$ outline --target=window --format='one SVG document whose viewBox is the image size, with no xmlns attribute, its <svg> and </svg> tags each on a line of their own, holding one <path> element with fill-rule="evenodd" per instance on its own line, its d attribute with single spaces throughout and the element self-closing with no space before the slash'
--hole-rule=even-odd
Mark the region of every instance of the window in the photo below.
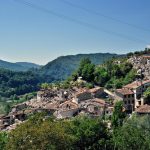
<svg viewBox="0 0 150 150">
<path fill-rule="evenodd" d="M 129 99 L 128 104 L 130 104 L 130 100 Z"/>
</svg>

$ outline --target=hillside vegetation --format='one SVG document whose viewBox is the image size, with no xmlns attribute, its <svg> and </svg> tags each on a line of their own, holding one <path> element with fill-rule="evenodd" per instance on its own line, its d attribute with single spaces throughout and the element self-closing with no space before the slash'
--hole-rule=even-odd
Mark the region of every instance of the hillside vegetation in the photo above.
<svg viewBox="0 0 150 150">
<path fill-rule="evenodd" d="M 57 86 L 61 88 L 67 88 L 74 85 L 79 77 L 82 77 L 83 80 L 87 82 L 81 85 L 83 86 L 87 86 L 89 88 L 93 87 L 95 85 L 103 87 L 107 87 L 105 88 L 110 89 L 120 88 L 124 85 L 125 85 L 135 80 L 137 75 L 136 70 L 134 70 L 132 64 L 127 61 L 127 58 L 117 58 L 106 61 L 104 64 L 100 65 L 96 65 L 92 63 L 90 59 L 86 58 L 82 59 L 78 68 L 68 79 L 62 82 L 56 84 L 55 86 Z"/>
<path fill-rule="evenodd" d="M 96 65 L 101 64 L 110 59 L 114 57 L 121 57 L 121 55 L 112 54 L 108 53 L 99 53 L 95 54 L 85 54 L 71 55 L 58 57 L 58 58 L 50 62 L 46 65 L 41 68 L 37 73 L 45 77 L 46 81 L 51 82 L 64 80 L 65 79 L 72 74 L 72 72 L 76 70 L 78 67 L 80 63 L 80 60 L 84 58 L 89 58 L 93 64 L 94 63 Z"/>
<path fill-rule="evenodd" d="M 20 95 L 31 92 L 36 91 L 38 89 L 38 85 L 40 81 L 39 77 L 33 73 L 31 72 L 16 72 L 3 69 L 0 69 L 0 96 L 3 97 L 9 97 L 16 94 L 16 95 Z"/>
</svg>

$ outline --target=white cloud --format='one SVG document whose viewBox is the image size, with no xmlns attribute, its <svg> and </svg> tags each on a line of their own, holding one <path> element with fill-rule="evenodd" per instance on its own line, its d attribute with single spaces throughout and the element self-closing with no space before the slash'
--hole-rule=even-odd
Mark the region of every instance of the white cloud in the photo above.
<svg viewBox="0 0 150 150">
<path fill-rule="evenodd" d="M 150 45 L 147 45 L 146 48 L 150 48 Z"/>
</svg>

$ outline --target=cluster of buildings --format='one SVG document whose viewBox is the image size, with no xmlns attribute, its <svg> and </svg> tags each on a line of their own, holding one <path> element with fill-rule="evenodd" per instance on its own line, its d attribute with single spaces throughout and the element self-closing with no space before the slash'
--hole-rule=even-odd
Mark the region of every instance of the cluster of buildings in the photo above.
<svg viewBox="0 0 150 150">
<path fill-rule="evenodd" d="M 138 69 L 139 76 L 141 74 L 149 79 L 150 79 L 150 55 L 145 55 L 141 56 L 135 56 L 130 58 L 129 61 L 133 66 L 133 69 L 134 67 L 137 71 Z"/>
<path fill-rule="evenodd" d="M 135 109 L 145 104 L 145 101 L 143 96 L 144 90 L 145 92 L 147 88 L 150 87 L 150 80 L 138 80 L 136 81 L 135 81 L 127 85 L 123 86 L 124 87 L 120 89 L 116 89 L 115 92 L 116 99 L 121 100 L 124 102 L 124 105 L 127 111 L 130 113 L 133 111 L 137 110 Z"/>
<path fill-rule="evenodd" d="M 70 118 L 79 115 L 87 115 L 93 117 L 101 116 L 101 117 L 105 115 L 110 116 L 112 115 L 113 110 L 113 106 L 110 102 L 106 102 L 104 99 L 107 95 L 108 94 L 104 92 L 104 88 L 98 87 L 92 88 L 94 89 L 81 88 L 73 87 L 75 88 L 65 90 L 63 89 L 57 90 L 59 89 L 52 89 L 42 90 L 37 93 L 37 98 L 28 101 L 17 105 L 13 107 L 11 112 L 6 116 L 0 116 L 0 130 L 10 130 L 15 128 L 17 124 L 21 124 L 20 123 L 25 121 L 29 115 L 30 115 L 37 112 L 45 112 L 49 115 L 54 115 L 57 119 L 61 119 Z"/>
</svg>

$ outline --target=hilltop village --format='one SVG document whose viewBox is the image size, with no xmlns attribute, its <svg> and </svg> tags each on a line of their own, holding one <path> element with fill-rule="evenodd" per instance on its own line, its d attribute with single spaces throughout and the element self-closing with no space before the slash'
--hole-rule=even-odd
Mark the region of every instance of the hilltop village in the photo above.
<svg viewBox="0 0 150 150">
<path fill-rule="evenodd" d="M 92 117 L 99 117 L 110 118 L 113 112 L 114 106 L 117 101 L 123 101 L 124 107 L 124 111 L 131 115 L 131 114 L 135 113 L 138 115 L 150 114 L 150 106 L 145 99 L 143 94 L 147 89 L 150 85 L 150 56 L 143 55 L 138 57 L 134 56 L 127 60 L 133 65 L 133 68 L 137 70 L 137 76 L 143 76 L 143 78 L 139 78 L 129 84 L 125 85 L 121 88 L 113 89 L 109 90 L 103 87 L 98 86 L 94 86 L 93 88 L 80 87 L 75 86 L 67 89 L 60 89 L 56 87 L 46 89 L 42 89 L 37 92 L 37 97 L 26 102 L 13 106 L 12 110 L 8 115 L 0 116 L 0 130 L 8 131 L 16 128 L 17 125 L 27 120 L 29 116 L 37 112 L 46 112 L 48 117 L 52 115 L 57 119 L 67 119 L 75 116 L 82 115 L 86 115 Z M 78 83 L 87 82 L 83 80 L 82 81 L 82 77 L 78 77 L 77 81 Z M 118 60 L 116 63 L 120 63 Z"/>
</svg>

